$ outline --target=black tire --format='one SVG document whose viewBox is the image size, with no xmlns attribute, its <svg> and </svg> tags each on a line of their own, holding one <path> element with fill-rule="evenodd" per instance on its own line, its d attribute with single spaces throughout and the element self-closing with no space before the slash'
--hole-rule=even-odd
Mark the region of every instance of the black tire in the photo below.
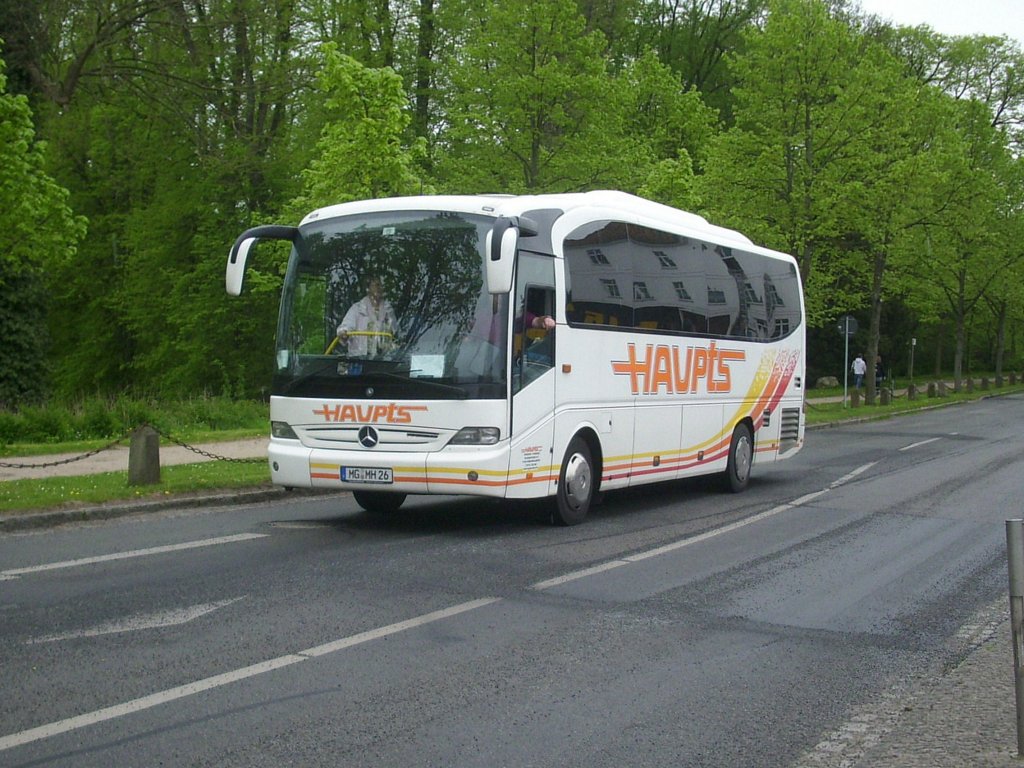
<svg viewBox="0 0 1024 768">
<path fill-rule="evenodd" d="M 570 442 L 561 466 L 555 502 L 552 513 L 552 521 L 559 525 L 568 526 L 580 524 L 586 517 L 594 497 L 594 470 L 591 452 L 587 442 L 577 436 Z"/>
<path fill-rule="evenodd" d="M 732 435 L 726 471 L 724 477 L 726 488 L 734 493 L 738 493 L 746 489 L 749 483 L 751 469 L 753 458 L 753 437 L 749 425 L 743 422 L 736 426 Z"/>
<path fill-rule="evenodd" d="M 356 501 L 364 510 L 374 513 L 386 514 L 396 512 L 406 500 L 406 494 L 397 493 L 366 491 L 354 491 L 353 495 Z"/>
</svg>

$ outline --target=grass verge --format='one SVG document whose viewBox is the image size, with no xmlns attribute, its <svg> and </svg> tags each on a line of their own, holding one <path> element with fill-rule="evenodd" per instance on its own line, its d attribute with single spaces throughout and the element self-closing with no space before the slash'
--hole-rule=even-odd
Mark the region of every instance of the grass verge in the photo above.
<svg viewBox="0 0 1024 768">
<path fill-rule="evenodd" d="M 130 435 L 119 440 L 103 439 L 88 439 L 49 443 L 12 443 L 0 446 L 0 458 L 13 456 L 22 457 L 51 455 L 65 453 L 85 453 L 103 448 L 114 443 L 126 446 L 130 444 Z M 183 429 L 171 434 L 176 439 L 189 444 L 204 443 L 267 437 L 269 425 L 263 424 L 258 428 L 242 428 L 221 430 Z M 171 445 L 172 441 L 161 439 L 161 445 Z"/>
<path fill-rule="evenodd" d="M 928 408 L 938 407 L 976 400 L 995 395 L 1005 395 L 1024 392 L 1024 383 L 983 390 L 977 387 L 971 392 L 964 391 L 955 393 L 950 389 L 945 397 L 928 397 L 926 392 L 919 392 L 914 400 L 909 400 L 905 393 L 900 393 L 893 397 L 888 405 L 880 405 L 880 400 L 876 397 L 875 405 L 866 405 L 861 397 L 861 406 L 853 408 L 849 400 L 845 405 L 841 402 L 812 402 L 817 398 L 825 396 L 835 396 L 831 392 L 827 395 L 820 394 L 820 390 L 809 390 L 806 411 L 806 424 L 811 426 L 857 419 L 878 419 Z M 836 395 L 843 396 L 840 389 Z"/>
<path fill-rule="evenodd" d="M 13 480 L 0 482 L 0 514 L 46 509 L 62 508 L 129 500 L 153 500 L 180 493 L 208 490 L 228 490 L 270 486 L 269 468 L 265 462 L 240 462 L 211 461 L 199 463 L 161 467 L 161 482 L 155 485 L 129 486 L 127 482 L 127 471 L 109 472 L 92 475 L 48 478 L 36 480 Z"/>
</svg>

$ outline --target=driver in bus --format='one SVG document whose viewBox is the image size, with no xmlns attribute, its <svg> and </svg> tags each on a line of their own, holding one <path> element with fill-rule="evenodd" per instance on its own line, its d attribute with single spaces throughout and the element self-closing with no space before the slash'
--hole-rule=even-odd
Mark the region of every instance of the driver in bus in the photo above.
<svg viewBox="0 0 1024 768">
<path fill-rule="evenodd" d="M 376 276 L 370 276 L 367 281 L 367 293 L 362 299 L 352 305 L 337 328 L 337 336 L 342 343 L 347 343 L 349 356 L 372 357 L 390 351 L 393 345 L 393 336 L 396 326 L 396 318 L 392 306 L 384 296 L 381 280 Z"/>
</svg>

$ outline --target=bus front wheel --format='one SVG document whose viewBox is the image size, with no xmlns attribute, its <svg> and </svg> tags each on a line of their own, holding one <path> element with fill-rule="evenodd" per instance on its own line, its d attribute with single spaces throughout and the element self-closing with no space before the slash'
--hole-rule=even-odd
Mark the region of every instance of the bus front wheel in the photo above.
<svg viewBox="0 0 1024 768">
<path fill-rule="evenodd" d="M 594 493 L 593 463 L 590 449 L 586 441 L 577 436 L 573 438 L 568 447 L 561 467 L 553 513 L 553 522 L 565 526 L 580 524 L 587 515 Z"/>
<path fill-rule="evenodd" d="M 353 496 L 359 506 L 366 511 L 373 513 L 393 513 L 400 508 L 406 498 L 405 494 L 397 493 L 362 491 L 354 491 Z"/>
<path fill-rule="evenodd" d="M 727 488 L 734 493 L 742 492 L 749 483 L 753 454 L 753 438 L 749 425 L 744 422 L 737 425 L 734 430 L 731 441 L 725 478 Z"/>
</svg>

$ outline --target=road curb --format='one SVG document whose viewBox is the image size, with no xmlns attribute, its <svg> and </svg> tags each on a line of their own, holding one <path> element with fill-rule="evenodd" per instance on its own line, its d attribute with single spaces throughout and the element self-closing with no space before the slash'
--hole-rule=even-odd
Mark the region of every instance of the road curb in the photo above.
<svg viewBox="0 0 1024 768">
<path fill-rule="evenodd" d="M 994 392 L 980 396 L 972 400 L 957 400 L 945 402 L 940 402 L 914 409 L 890 413 L 868 414 L 806 426 L 805 430 L 816 430 L 889 419 L 942 408 L 958 406 L 973 402 L 983 401 L 989 399 L 1013 396 L 1022 392 L 1016 391 L 1014 392 Z M 859 408 L 871 408 L 865 405 Z"/>
<path fill-rule="evenodd" d="M 103 520 L 150 512 L 180 509 L 212 507 L 280 500 L 298 497 L 326 496 L 346 492 L 327 489 L 287 489 L 275 487 L 267 487 L 254 490 L 248 489 L 171 496 L 164 499 L 130 501 L 62 509 L 54 509 L 0 516 L 0 534 L 53 527 L 71 523 Z"/>
</svg>

